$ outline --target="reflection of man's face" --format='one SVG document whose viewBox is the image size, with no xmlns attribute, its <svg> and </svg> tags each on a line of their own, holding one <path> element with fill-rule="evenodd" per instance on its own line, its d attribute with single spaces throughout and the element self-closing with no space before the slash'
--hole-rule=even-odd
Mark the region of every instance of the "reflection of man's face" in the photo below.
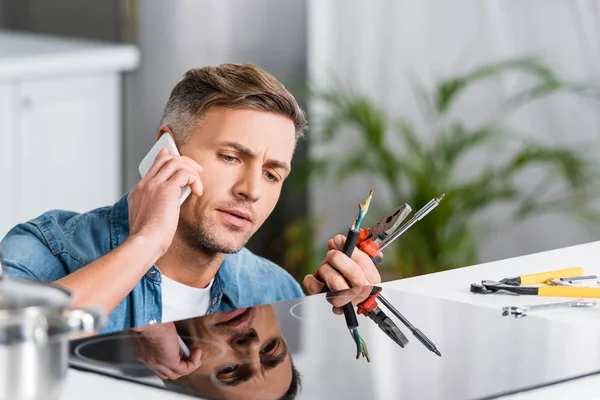
<svg viewBox="0 0 600 400">
<path fill-rule="evenodd" d="M 276 315 L 272 307 L 267 305 L 217 314 L 177 323 L 178 330 L 190 348 L 200 347 L 202 351 L 202 365 L 186 378 L 187 386 L 205 395 L 228 399 L 280 399 L 288 389 L 292 378 L 292 363 L 286 343 L 282 336 Z"/>
</svg>

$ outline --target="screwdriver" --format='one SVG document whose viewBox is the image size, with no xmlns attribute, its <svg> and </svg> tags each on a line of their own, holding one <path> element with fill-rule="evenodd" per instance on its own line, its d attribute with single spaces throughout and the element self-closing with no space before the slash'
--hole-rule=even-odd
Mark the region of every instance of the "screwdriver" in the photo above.
<svg viewBox="0 0 600 400">
<path fill-rule="evenodd" d="M 409 221 L 390 236 L 385 239 L 379 246 L 378 251 L 382 251 L 384 249 L 390 244 L 399 236 L 405 232 L 413 225 L 418 221 L 425 217 L 426 215 L 439 205 L 445 194 L 443 194 L 438 197 L 431 200 L 428 203 L 415 213 L 415 214 Z"/>
<path fill-rule="evenodd" d="M 379 298 L 384 305 L 399 319 L 401 320 L 404 325 L 406 325 L 422 344 L 437 355 L 441 357 L 441 354 L 433 342 L 418 329 L 416 328 L 388 301 L 383 296 L 379 295 Z"/>
</svg>

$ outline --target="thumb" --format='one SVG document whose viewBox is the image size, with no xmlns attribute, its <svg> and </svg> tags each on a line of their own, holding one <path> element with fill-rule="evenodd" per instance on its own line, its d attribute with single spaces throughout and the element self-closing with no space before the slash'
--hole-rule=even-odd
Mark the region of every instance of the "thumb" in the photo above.
<svg viewBox="0 0 600 400">
<path fill-rule="evenodd" d="M 343 235 L 339 234 L 333 238 L 333 243 L 335 247 L 335 249 L 342 251 L 343 250 L 346 239 Z"/>
<path fill-rule="evenodd" d="M 202 356 L 203 352 L 201 348 L 197 347 L 192 349 L 189 360 L 190 360 L 191 364 L 196 368 L 202 365 Z"/>
<path fill-rule="evenodd" d="M 182 376 L 188 375 L 202 365 L 201 358 L 202 354 L 202 350 L 197 347 L 192 349 L 190 353 L 190 357 L 186 359 L 182 358 L 180 363 L 176 371 L 178 373 Z"/>
</svg>

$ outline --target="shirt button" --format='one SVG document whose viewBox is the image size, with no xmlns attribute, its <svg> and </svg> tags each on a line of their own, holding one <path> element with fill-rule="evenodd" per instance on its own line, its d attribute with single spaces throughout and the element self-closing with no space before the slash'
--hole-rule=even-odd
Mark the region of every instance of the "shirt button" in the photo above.
<svg viewBox="0 0 600 400">
<path fill-rule="evenodd" d="M 147 274 L 148 277 L 154 277 L 155 273 L 156 275 L 156 270 L 154 270 L 153 268 L 149 270 Z"/>
<path fill-rule="evenodd" d="M 148 323 L 152 325 L 157 323 L 156 319 L 152 319 L 149 321 L 150 322 Z"/>
</svg>

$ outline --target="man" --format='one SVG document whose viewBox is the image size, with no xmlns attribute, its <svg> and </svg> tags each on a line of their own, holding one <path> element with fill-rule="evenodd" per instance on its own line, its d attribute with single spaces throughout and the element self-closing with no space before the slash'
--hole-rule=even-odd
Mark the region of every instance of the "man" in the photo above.
<svg viewBox="0 0 600 400">
<path fill-rule="evenodd" d="M 294 365 L 291 353 L 282 334 L 277 316 L 271 304 L 253 307 L 201 317 L 132 329 L 129 342 L 133 349 L 133 354 L 169 386 L 184 388 L 191 392 L 208 398 L 229 399 L 249 398 L 272 399 L 293 399 L 300 392 L 301 380 L 300 373 Z M 177 335 L 178 333 L 190 351 L 190 358 L 181 358 Z"/>
<path fill-rule="evenodd" d="M 303 296 L 301 288 L 285 270 L 271 262 L 250 252 L 244 246 L 271 213 L 278 201 L 283 182 L 291 171 L 291 162 L 296 143 L 306 128 L 305 116 L 292 95 L 275 78 L 255 66 L 227 64 L 189 70 L 174 88 L 166 105 L 156 139 L 166 132 L 173 135 L 181 156 L 170 155 L 166 150 L 161 151 L 147 174 L 133 190 L 113 205 L 82 213 L 54 210 L 13 228 L 0 245 L 5 273 L 17 277 L 55 283 L 72 291 L 75 296 L 74 307 L 100 306 L 110 315 L 101 333 L 278 301 Z M 381 281 L 376 268 L 367 256 L 357 249 L 350 259 L 341 252 L 344 238 L 340 235 L 329 241 L 330 251 L 319 273 L 331 290 L 338 290 Z M 302 282 L 310 294 L 318 293 L 324 286 L 310 275 Z M 192 193 L 180 207 L 179 200 L 181 188 L 190 186 Z"/>
</svg>

